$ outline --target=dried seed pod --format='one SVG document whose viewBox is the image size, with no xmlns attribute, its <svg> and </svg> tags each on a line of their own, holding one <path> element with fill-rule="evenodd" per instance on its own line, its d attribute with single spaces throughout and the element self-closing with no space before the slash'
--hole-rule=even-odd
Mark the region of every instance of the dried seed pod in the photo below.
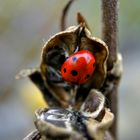
<svg viewBox="0 0 140 140">
<path fill-rule="evenodd" d="M 85 26 L 86 25 L 81 23 L 80 25 L 70 27 L 64 31 L 57 34 L 56 34 L 48 40 L 44 46 L 42 53 L 41 65 L 40 66 L 42 76 L 47 86 L 55 97 L 56 98 L 61 102 L 62 102 L 62 106 L 68 106 L 68 104 L 71 104 L 71 101 L 73 97 L 72 91 L 76 95 L 75 91 L 74 86 L 68 83 L 66 82 L 68 81 L 63 81 L 61 74 L 61 67 L 65 60 L 71 55 L 81 50 L 87 50 L 91 52 L 94 56 L 96 61 L 95 71 L 94 72 L 91 76 L 90 80 L 81 86 L 81 87 L 90 89 L 93 88 L 100 88 L 103 82 L 106 75 L 106 60 L 108 56 L 108 50 L 106 44 L 101 40 L 97 38 L 91 36 L 90 32 L 89 31 Z"/>
<path fill-rule="evenodd" d="M 86 122 L 87 129 L 89 133 L 89 135 L 95 139 L 96 140 L 105 140 L 105 139 L 109 140 L 109 139 L 113 140 L 112 136 L 110 135 L 108 131 L 107 131 L 112 124 L 114 119 L 114 115 L 107 109 L 105 109 L 105 114 L 102 120 L 100 121 L 102 122 L 99 122 L 93 119 L 88 119 L 90 120 Z M 108 132 L 108 137 L 107 135 Z"/>
<path fill-rule="evenodd" d="M 99 119 L 103 118 L 104 114 L 105 113 L 101 113 L 104 112 L 105 97 L 104 96 L 102 93 L 96 90 L 92 89 L 89 93 L 89 94 L 84 102 L 81 107 L 80 110 L 84 116 L 91 117 L 96 119 L 101 118 Z"/>
<path fill-rule="evenodd" d="M 78 17 L 78 26 L 72 26 L 67 29 L 64 31 L 58 33 L 51 37 L 45 44 L 42 51 L 40 69 L 32 70 L 28 70 L 26 74 L 24 70 L 24 78 L 27 74 L 30 78 L 38 87 L 41 90 L 44 97 L 49 106 L 58 106 L 64 108 L 66 108 L 70 106 L 79 111 L 80 107 L 88 95 L 90 90 L 93 89 L 99 89 L 102 85 L 106 76 L 106 62 L 108 55 L 108 48 L 104 42 L 100 39 L 95 37 L 92 37 L 87 24 L 85 20 L 79 12 Z M 71 83 L 70 83 L 62 78 L 61 69 L 62 66 L 68 57 L 82 50 L 86 50 L 92 54 L 95 59 L 95 62 L 93 66 L 95 70 L 88 70 L 89 73 L 90 71 L 90 77 L 88 74 L 88 80 L 81 80 L 83 81 L 79 85 Z M 91 63 L 90 66 L 91 68 Z"/>
<path fill-rule="evenodd" d="M 104 140 L 106 136 L 107 129 L 109 128 L 112 123 L 113 119 L 113 116 L 111 112 L 110 113 L 108 109 L 105 110 L 105 114 L 103 118 L 100 122 L 90 117 L 87 117 L 83 115 L 79 112 L 67 110 L 65 109 L 56 108 L 52 109 L 41 109 L 36 112 L 36 118 L 37 118 L 35 122 L 36 127 L 40 133 L 41 137 L 44 140 L 53 140 L 57 139 L 70 140 Z"/>
<path fill-rule="evenodd" d="M 38 130 L 35 134 L 31 135 L 32 133 L 26 138 L 35 136 L 41 138 L 43 140 L 56 140 L 54 139 L 68 140 L 113 140 L 108 130 L 112 123 L 114 118 L 114 116 L 110 111 L 110 110 L 104 107 L 104 95 L 102 95 L 99 91 L 95 90 L 91 90 L 88 96 L 85 101 L 81 107 L 82 108 L 78 111 L 73 110 L 69 109 L 57 108 L 47 108 L 37 109 L 36 114 L 35 125 L 37 129 Z"/>
<path fill-rule="evenodd" d="M 86 140 L 83 136 L 83 135 L 79 133 L 76 131 L 79 130 L 80 131 L 83 126 L 79 124 L 79 126 L 80 127 L 76 128 L 77 123 L 78 123 L 76 119 L 77 119 L 77 115 L 79 117 L 77 114 L 65 109 L 55 108 L 53 109 L 42 109 L 37 111 L 36 113 L 37 121 L 36 119 L 35 124 L 42 137 L 46 140 L 50 139 L 51 140 L 59 139 L 68 140 Z M 77 129 L 78 130 L 73 130 L 75 129 L 73 128 Z"/>
<path fill-rule="evenodd" d="M 106 72 L 106 68 L 105 64 L 108 54 L 107 46 L 106 45 L 103 41 L 98 38 L 92 37 L 89 31 L 85 26 L 84 24 L 80 24 L 79 26 L 74 26 L 70 27 L 64 31 L 57 34 L 50 38 L 46 43 L 43 49 L 42 54 L 41 66 L 40 66 L 43 76 L 46 81 L 48 80 L 54 82 L 51 75 L 47 74 L 51 72 L 49 72 L 49 68 L 47 68 L 48 66 L 56 72 L 57 72 L 57 76 L 56 76 L 61 82 L 61 78 L 58 78 L 60 73 L 61 66 L 67 58 L 68 57 L 72 54 L 80 50 L 88 50 L 94 54 L 96 61 L 96 70 L 93 75 L 93 77 L 90 83 L 92 83 L 92 87 L 95 88 L 99 88 L 101 85 L 103 83 Z M 55 75 L 56 74 L 52 75 L 55 76 Z"/>
</svg>

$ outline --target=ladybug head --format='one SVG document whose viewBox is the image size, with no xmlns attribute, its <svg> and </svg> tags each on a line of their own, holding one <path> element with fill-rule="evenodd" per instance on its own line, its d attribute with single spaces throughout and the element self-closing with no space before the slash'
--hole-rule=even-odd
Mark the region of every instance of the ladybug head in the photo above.
<svg viewBox="0 0 140 140">
<path fill-rule="evenodd" d="M 66 81 L 70 83 L 79 84 L 83 84 L 87 82 L 92 75 L 95 69 L 95 58 L 91 52 L 86 50 L 82 50 L 73 54 L 68 58 L 66 60 L 63 64 L 61 68 L 61 70 L 62 78 Z"/>
</svg>

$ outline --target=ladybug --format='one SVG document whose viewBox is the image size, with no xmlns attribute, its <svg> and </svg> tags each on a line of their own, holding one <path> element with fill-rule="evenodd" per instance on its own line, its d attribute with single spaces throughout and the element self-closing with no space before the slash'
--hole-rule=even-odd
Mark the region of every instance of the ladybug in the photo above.
<svg viewBox="0 0 140 140">
<path fill-rule="evenodd" d="M 80 51 L 79 51 L 75 53 L 68 57 L 62 65 L 61 70 L 61 74 L 63 79 L 68 82 L 71 83 L 76 84 L 80 85 L 78 84 L 83 84 L 87 82 L 92 75 L 95 69 L 95 58 L 94 56 L 90 51 L 86 50 L 82 50 Z"/>
</svg>

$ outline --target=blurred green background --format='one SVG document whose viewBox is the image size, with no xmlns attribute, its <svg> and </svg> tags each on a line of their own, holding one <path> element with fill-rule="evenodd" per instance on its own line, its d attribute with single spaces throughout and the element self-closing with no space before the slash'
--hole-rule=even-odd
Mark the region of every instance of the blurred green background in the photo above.
<svg viewBox="0 0 140 140">
<path fill-rule="evenodd" d="M 45 41 L 47 41 L 51 35 L 59 32 L 60 18 L 62 10 L 68 0 L 42 0 L 38 1 L 32 0 L 0 0 L 0 140 L 19 140 L 25 137 L 34 127 L 33 121 L 35 109 L 45 105 L 40 94 L 38 89 L 26 78 L 22 80 L 15 80 L 15 76 L 21 69 L 38 67 L 40 63 L 40 56 L 42 47 Z M 140 37 L 140 1 L 136 0 L 130 1 L 120 0 L 119 23 L 119 51 L 123 54 L 124 62 L 124 72 L 119 91 L 119 140 L 140 140 L 140 94 L 139 90 L 140 82 L 140 49 L 139 45 Z M 100 0 L 76 0 L 70 9 L 67 19 L 67 26 L 76 24 L 76 13 L 79 11 L 85 16 L 92 30 L 94 36 L 101 37 L 101 17 Z"/>
</svg>

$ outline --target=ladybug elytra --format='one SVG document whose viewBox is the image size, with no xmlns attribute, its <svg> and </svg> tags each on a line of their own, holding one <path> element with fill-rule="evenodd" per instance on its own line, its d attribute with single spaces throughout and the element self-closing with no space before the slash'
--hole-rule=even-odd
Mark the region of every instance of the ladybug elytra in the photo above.
<svg viewBox="0 0 140 140">
<path fill-rule="evenodd" d="M 69 57 L 66 60 L 63 64 L 61 68 L 61 70 L 62 78 L 68 82 L 76 84 L 83 84 L 88 81 L 88 80 L 92 75 L 95 69 L 95 58 L 91 52 L 87 50 L 82 50 L 80 51 L 79 51 L 73 54 Z"/>
</svg>

